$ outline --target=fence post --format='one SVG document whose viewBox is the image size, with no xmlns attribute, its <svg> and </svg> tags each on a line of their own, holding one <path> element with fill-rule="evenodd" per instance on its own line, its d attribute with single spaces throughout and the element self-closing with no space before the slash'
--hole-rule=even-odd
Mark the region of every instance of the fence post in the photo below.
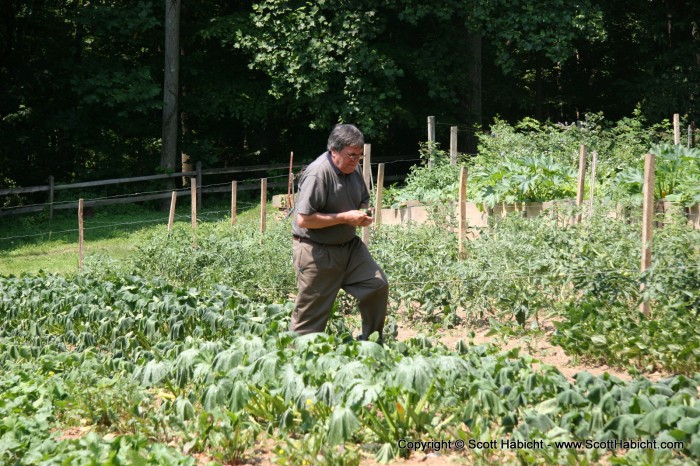
<svg viewBox="0 0 700 466">
<path fill-rule="evenodd" d="M 368 191 L 371 191 L 370 181 L 371 177 L 371 144 L 365 144 L 364 147 L 363 172 L 363 178 Z M 368 247 L 370 239 L 370 230 L 366 227 L 362 227 L 362 240 Z"/>
<path fill-rule="evenodd" d="M 428 161 L 428 168 L 432 168 L 433 163 L 432 156 L 432 151 L 434 147 L 435 141 L 435 116 L 427 116 L 428 136 L 428 146 L 430 151 L 430 155 Z"/>
<path fill-rule="evenodd" d="M 585 185 L 586 163 L 587 150 L 586 146 L 582 144 L 580 147 L 579 160 L 579 171 L 577 189 L 576 205 L 579 209 L 583 202 Z M 581 218 L 581 214 L 578 212 L 572 218 L 571 224 L 575 224 L 579 222 Z"/>
<path fill-rule="evenodd" d="M 591 177 L 590 196 L 589 218 L 592 218 L 593 214 L 594 206 L 594 197 L 596 177 L 596 171 L 598 154 L 597 151 L 593 151 L 592 154 Z"/>
<path fill-rule="evenodd" d="M 237 220 L 237 181 L 233 180 L 231 188 L 232 189 L 231 198 L 231 226 L 235 225 Z"/>
<path fill-rule="evenodd" d="M 260 201 L 261 207 L 260 228 L 260 232 L 264 233 L 266 229 L 266 224 L 267 190 L 267 178 L 261 178 L 261 190 Z"/>
<path fill-rule="evenodd" d="M 457 160 L 458 138 L 458 126 L 450 126 L 450 163 L 452 166 L 456 166 Z"/>
<path fill-rule="evenodd" d="M 201 162 L 196 162 L 196 182 L 198 187 L 197 192 L 197 205 L 198 209 L 202 209 L 202 186 L 203 188 L 202 179 L 202 167 Z"/>
<path fill-rule="evenodd" d="M 177 192 L 173 191 L 171 195 L 171 201 L 169 213 L 168 228 L 169 233 L 172 229 L 174 221 L 175 212 L 177 196 Z"/>
<path fill-rule="evenodd" d="M 54 213 L 54 201 L 55 187 L 55 183 L 54 176 L 50 174 L 49 179 L 49 213 L 50 219 L 53 219 Z"/>
<path fill-rule="evenodd" d="M 692 121 L 690 127 L 691 125 L 691 135 L 692 133 L 691 140 L 691 147 L 693 147 L 694 148 L 696 144 L 696 126 L 695 121 Z"/>
<path fill-rule="evenodd" d="M 680 144 L 680 117 L 678 113 L 677 113 L 673 115 L 673 120 L 674 140 L 674 144 L 676 145 Z"/>
<path fill-rule="evenodd" d="M 466 252 L 464 249 L 464 243 L 466 239 L 467 222 L 466 221 L 466 194 L 468 170 L 467 167 L 462 167 L 460 173 L 459 202 L 459 212 L 458 253 L 459 260 L 464 260 L 466 257 Z"/>
<path fill-rule="evenodd" d="M 375 208 L 374 219 L 375 229 L 378 229 L 381 223 L 382 196 L 383 186 L 384 182 L 384 178 L 385 164 L 383 163 L 378 164 L 378 169 L 376 187 L 376 195 Z"/>
<path fill-rule="evenodd" d="M 79 245 L 79 262 L 78 267 L 79 271 L 82 270 L 84 259 L 84 203 L 84 199 L 80 197 L 78 204 L 78 221 L 79 239 L 78 237 Z"/>
<path fill-rule="evenodd" d="M 192 177 L 191 180 L 191 226 L 193 230 L 197 228 L 197 202 L 198 182 L 196 177 Z"/>
<path fill-rule="evenodd" d="M 692 142 L 692 134 L 693 132 L 692 125 L 689 125 L 688 127 L 687 142 L 687 146 L 688 148 L 692 148 L 693 147 Z"/>
<path fill-rule="evenodd" d="M 653 222 L 654 212 L 654 193 L 655 171 L 655 155 L 648 152 L 645 156 L 645 164 L 643 194 L 642 238 L 641 272 L 643 273 L 651 267 L 652 255 Z M 642 297 L 642 301 L 640 305 L 640 310 L 645 316 L 649 317 L 651 313 L 650 305 L 648 301 Z M 639 286 L 642 296 L 645 288 L 643 283 Z"/>
<path fill-rule="evenodd" d="M 286 208 L 287 212 L 291 212 L 293 205 L 293 195 L 292 193 L 294 176 L 293 173 L 293 159 L 294 157 L 293 152 L 290 152 L 289 174 L 288 179 L 288 185 L 287 204 Z"/>
</svg>

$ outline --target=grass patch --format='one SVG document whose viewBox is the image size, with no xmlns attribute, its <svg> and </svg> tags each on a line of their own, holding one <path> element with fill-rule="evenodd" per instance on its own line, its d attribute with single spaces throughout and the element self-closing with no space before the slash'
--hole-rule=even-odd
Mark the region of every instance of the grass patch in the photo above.
<svg viewBox="0 0 700 466">
<path fill-rule="evenodd" d="M 76 213 L 59 212 L 50 220 L 46 214 L 28 215 L 6 218 L 0 234 L 0 275 L 20 275 L 24 273 L 34 274 L 41 271 L 71 275 L 77 273 L 79 256 L 78 243 L 78 221 Z M 86 260 L 98 256 L 118 261 L 131 259 L 148 238 L 167 229 L 168 213 L 149 206 L 133 205 L 95 208 L 94 214 L 84 219 L 84 252 Z M 223 203 L 208 203 L 207 208 L 201 211 L 198 216 L 200 221 L 211 222 L 230 219 L 230 206 Z M 182 203 L 176 210 L 176 226 L 187 227 L 191 224 L 189 203 Z M 253 207 L 246 210 L 239 209 L 239 222 L 254 221 L 259 215 L 259 207 Z"/>
</svg>

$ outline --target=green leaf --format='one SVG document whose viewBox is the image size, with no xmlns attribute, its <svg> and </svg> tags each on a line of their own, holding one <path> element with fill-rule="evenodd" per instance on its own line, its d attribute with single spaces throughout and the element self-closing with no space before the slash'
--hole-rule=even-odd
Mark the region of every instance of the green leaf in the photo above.
<svg viewBox="0 0 700 466">
<path fill-rule="evenodd" d="M 608 343 L 607 338 L 603 335 L 594 335 L 590 337 L 590 338 L 593 343 L 598 346 L 606 346 Z"/>
<path fill-rule="evenodd" d="M 236 411 L 242 410 L 245 407 L 249 400 L 251 395 L 246 383 L 238 379 L 233 385 L 229 398 L 229 409 Z"/>
<path fill-rule="evenodd" d="M 433 366 L 429 360 L 421 356 L 403 358 L 393 370 L 392 378 L 394 383 L 407 390 L 417 394 L 422 394 L 427 390 L 431 383 L 434 376 L 434 370 Z"/>
<path fill-rule="evenodd" d="M 695 458 L 700 458 L 700 434 L 693 434 L 687 447 L 691 455 Z"/>
<path fill-rule="evenodd" d="M 165 361 L 150 360 L 146 365 L 143 370 L 141 381 L 142 385 L 147 386 L 151 386 L 155 385 L 164 379 L 167 375 L 170 369 L 169 363 Z"/>
<path fill-rule="evenodd" d="M 550 417 L 544 414 L 540 414 L 533 416 L 529 416 L 525 418 L 525 422 L 531 427 L 535 429 L 541 433 L 545 433 L 552 429 L 556 426 Z"/>
<path fill-rule="evenodd" d="M 588 400 L 587 400 L 580 394 L 577 391 L 569 389 L 562 392 L 557 395 L 557 399 L 560 405 L 567 405 L 579 407 L 585 406 L 589 404 Z"/>
<path fill-rule="evenodd" d="M 383 390 L 382 384 L 362 380 L 354 384 L 347 394 L 346 401 L 347 404 L 355 408 L 359 407 L 363 407 L 375 402 L 380 395 L 382 394 Z"/>
<path fill-rule="evenodd" d="M 188 398 L 182 398 L 178 397 L 178 398 L 175 402 L 176 413 L 179 419 L 183 422 L 194 418 L 195 414 L 194 408 Z"/>
<path fill-rule="evenodd" d="M 635 426 L 635 422 L 639 417 L 635 415 L 626 414 L 615 417 L 602 430 L 607 431 L 614 432 L 617 439 L 633 439 L 637 437 Z"/>
<path fill-rule="evenodd" d="M 218 384 L 213 384 L 208 387 L 205 393 L 203 398 L 202 403 L 205 409 L 210 412 L 215 411 L 223 407 L 225 402 L 224 398 L 224 394 Z"/>
<path fill-rule="evenodd" d="M 384 443 L 380 448 L 375 455 L 375 460 L 383 464 L 389 463 L 392 460 L 397 456 L 397 450 L 394 444 L 390 443 Z"/>
<path fill-rule="evenodd" d="M 350 438 L 360 425 L 360 423 L 355 414 L 351 409 L 344 406 L 336 406 L 330 416 L 328 428 L 328 441 L 332 444 L 341 444 Z"/>
</svg>

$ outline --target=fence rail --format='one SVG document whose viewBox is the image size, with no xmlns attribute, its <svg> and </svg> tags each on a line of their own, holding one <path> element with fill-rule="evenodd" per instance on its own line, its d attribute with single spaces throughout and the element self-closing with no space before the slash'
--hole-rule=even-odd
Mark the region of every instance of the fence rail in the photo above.
<svg viewBox="0 0 700 466">
<path fill-rule="evenodd" d="M 102 180 L 65 184 L 54 184 L 52 176 L 49 180 L 49 184 L 18 188 L 0 189 L 0 196 L 48 192 L 48 199 L 46 203 L 32 205 L 0 208 L 0 217 L 18 214 L 41 212 L 48 208 L 51 217 L 53 210 L 78 209 L 78 200 L 61 202 L 54 201 L 56 191 L 97 187 L 121 184 L 145 182 L 150 181 L 162 181 L 183 178 L 198 179 L 198 202 L 201 206 L 201 194 L 231 192 L 231 186 L 229 182 L 218 186 L 206 186 L 201 181 L 202 177 L 207 176 L 245 173 L 264 172 L 278 170 L 290 170 L 290 164 L 276 164 L 239 167 L 227 167 L 202 169 L 198 163 L 195 171 L 186 171 L 169 174 L 163 174 Z M 172 190 L 162 192 L 117 196 L 101 199 L 85 200 L 83 206 L 87 207 L 132 203 L 168 199 L 172 196 Z M 238 189 L 242 191 L 260 189 L 260 184 L 256 182 L 239 184 Z M 288 181 L 268 183 L 268 188 L 280 188 L 288 186 Z M 189 190 L 176 190 L 176 196 L 190 196 Z M 301 168 L 307 164 L 298 163 L 291 165 L 292 170 Z M 396 157 L 385 157 L 389 163 L 396 162 Z M 399 180 L 404 176 L 393 176 L 386 179 Z M 415 161 L 413 160 L 398 160 L 400 161 Z"/>
</svg>

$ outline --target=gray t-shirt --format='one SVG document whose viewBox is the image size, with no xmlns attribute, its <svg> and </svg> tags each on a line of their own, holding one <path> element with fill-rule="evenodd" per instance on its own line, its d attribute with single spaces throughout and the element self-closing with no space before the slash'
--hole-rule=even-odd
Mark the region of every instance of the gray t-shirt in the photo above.
<svg viewBox="0 0 700 466">
<path fill-rule="evenodd" d="M 356 227 L 346 224 L 341 224 L 319 229 L 308 229 L 300 228 L 296 221 L 296 214 L 302 214 L 309 215 L 317 212 L 326 213 L 338 213 L 358 209 L 362 203 L 369 205 L 369 194 L 359 167 L 351 174 L 344 174 L 336 167 L 332 161 L 330 152 L 325 152 L 306 168 L 299 182 L 299 190 L 294 210 L 292 229 L 294 235 L 305 238 L 318 243 L 331 245 L 344 243 L 351 240 L 356 235 Z"/>
</svg>

